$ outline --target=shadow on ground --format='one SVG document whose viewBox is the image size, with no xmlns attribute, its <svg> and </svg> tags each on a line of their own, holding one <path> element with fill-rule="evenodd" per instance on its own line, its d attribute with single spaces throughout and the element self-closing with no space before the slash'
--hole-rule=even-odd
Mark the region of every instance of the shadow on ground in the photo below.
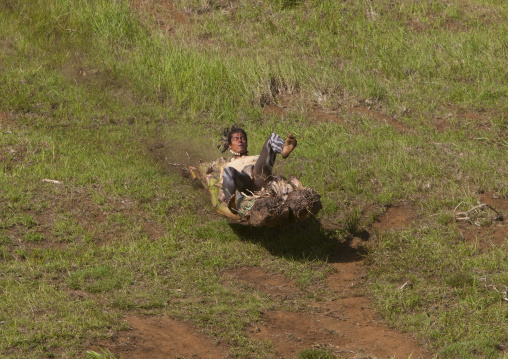
<svg viewBox="0 0 508 359">
<path fill-rule="evenodd" d="M 324 228 L 318 219 L 312 218 L 303 222 L 274 228 L 264 228 L 248 226 L 236 223 L 230 223 L 230 227 L 241 240 L 261 244 L 273 255 L 290 258 L 298 260 L 318 260 L 327 261 L 332 263 L 341 262 L 350 262 L 360 260 L 365 252 L 364 247 L 360 246 L 352 245 L 354 237 L 350 235 L 345 234 L 338 230 L 332 230 Z M 368 239 L 368 231 L 366 234 L 362 232 L 361 242 Z"/>
</svg>

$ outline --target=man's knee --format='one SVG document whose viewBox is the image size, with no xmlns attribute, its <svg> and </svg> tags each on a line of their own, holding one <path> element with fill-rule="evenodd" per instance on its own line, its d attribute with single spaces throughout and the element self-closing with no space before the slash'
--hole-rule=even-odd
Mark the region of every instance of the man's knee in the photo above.
<svg viewBox="0 0 508 359">
<path fill-rule="evenodd" d="M 241 189 L 245 185 L 240 172 L 234 168 L 232 167 L 226 167 L 224 171 L 224 180 L 229 184 L 234 184 L 234 185 L 237 189 Z"/>
<path fill-rule="evenodd" d="M 236 171 L 233 167 L 226 167 L 224 170 L 224 177 L 233 178 Z"/>
</svg>

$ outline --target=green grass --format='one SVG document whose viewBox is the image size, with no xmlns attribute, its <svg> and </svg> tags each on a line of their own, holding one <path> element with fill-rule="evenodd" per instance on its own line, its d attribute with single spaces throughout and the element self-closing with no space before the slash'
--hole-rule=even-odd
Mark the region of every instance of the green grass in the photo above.
<svg viewBox="0 0 508 359">
<path fill-rule="evenodd" d="M 397 325 L 406 330 L 422 332 L 429 342 L 440 349 L 442 355 L 452 357 L 494 357 L 501 354 L 495 349 L 506 335 L 506 321 L 507 317 L 506 296 L 500 288 L 506 288 L 507 276 L 506 260 L 507 256 L 506 245 L 484 252 L 471 243 L 465 243 L 457 234 L 452 225 L 428 225 L 427 229 L 416 229 L 409 232 L 389 235 L 379 240 L 375 262 L 371 267 L 377 280 L 373 287 L 373 293 L 381 302 L 381 309 L 384 316 L 393 320 Z M 387 269 L 392 267 L 399 268 L 396 272 Z"/>
<path fill-rule="evenodd" d="M 303 351 L 298 354 L 298 359 L 332 359 L 336 357 L 331 353 L 327 351 L 316 349 L 309 349 Z"/>
<path fill-rule="evenodd" d="M 160 14 L 140 14 L 133 3 L 120 1 L 38 1 L 27 3 L 8 0 L 0 3 L 0 264 L 0 352 L 11 358 L 74 357 L 108 357 L 110 353 L 85 353 L 92 344 L 125 327 L 120 318 L 128 312 L 151 315 L 162 314 L 189 321 L 207 333 L 226 342 L 237 357 L 265 357 L 271 349 L 248 338 L 242 329 L 267 310 L 304 310 L 307 303 L 326 296 L 327 257 L 339 249 L 339 242 L 368 228 L 387 204 L 410 203 L 420 219 L 408 229 L 380 234 L 369 245 L 370 292 L 380 312 L 394 327 L 415 333 L 429 349 L 443 358 L 498 357 L 506 355 L 508 314 L 503 292 L 508 287 L 506 242 L 486 250 L 462 239 L 452 211 L 460 202 L 476 203 L 482 192 L 508 197 L 507 137 L 508 87 L 506 68 L 508 28 L 508 7 L 505 1 L 338 2 L 334 1 L 174 1 L 174 9 L 187 16 L 188 23 L 166 18 L 173 31 L 165 35 L 155 21 Z M 268 133 L 296 133 L 300 145 L 289 161 L 276 164 L 278 173 L 295 175 L 322 195 L 323 209 L 318 219 L 335 223 L 340 230 L 324 230 L 317 221 L 289 228 L 246 230 L 211 214 L 206 196 L 173 166 L 217 158 L 216 141 L 221 129 L 240 122 L 248 132 L 251 151 L 259 150 Z M 253 296 L 250 288 L 231 288 L 221 283 L 222 270 L 257 265 L 293 280 L 303 293 L 292 303 L 280 303 L 270 298 Z M 262 109 L 261 104 L 276 104 L 286 107 L 282 118 Z M 328 353 L 310 350 L 300 353 L 300 357 L 328 357 Z M 335 120 L 317 121 L 316 110 L 333 115 Z"/>
</svg>

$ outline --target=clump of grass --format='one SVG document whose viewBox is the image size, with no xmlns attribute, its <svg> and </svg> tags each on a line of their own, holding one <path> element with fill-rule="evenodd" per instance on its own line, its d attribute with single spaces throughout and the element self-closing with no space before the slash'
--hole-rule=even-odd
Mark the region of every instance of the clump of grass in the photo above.
<svg viewBox="0 0 508 359">
<path fill-rule="evenodd" d="M 86 352 L 86 359 L 116 359 L 116 357 L 107 349 L 101 348 L 99 353 L 95 351 L 91 350 Z"/>
<path fill-rule="evenodd" d="M 475 282 L 475 279 L 472 273 L 463 272 L 459 272 L 457 273 L 453 273 L 446 277 L 445 279 L 445 283 L 451 287 L 460 288 L 473 286 Z"/>
<path fill-rule="evenodd" d="M 38 243 L 45 240 L 45 238 L 44 234 L 36 231 L 29 231 L 23 236 L 24 240 L 34 243 Z"/>
<path fill-rule="evenodd" d="M 479 252 L 472 244 L 463 242 L 453 228 L 447 228 L 441 225 L 429 228 L 400 233 L 393 233 L 389 236 L 380 238 L 379 247 L 371 257 L 375 262 L 371 269 L 375 280 L 372 285 L 373 292 L 385 317 L 403 328 L 421 333 L 431 346 L 447 357 L 473 357 L 481 353 L 488 356 L 496 353 L 498 347 L 503 344 L 506 331 L 502 325 L 493 325 L 493 323 L 501 323 L 506 313 L 502 308 L 504 301 L 500 292 L 495 290 L 505 279 L 505 250 L 500 248 L 486 253 Z M 388 270 L 389 267 L 398 267 L 397 272 Z M 461 317 L 459 323 L 451 323 Z"/>
<path fill-rule="evenodd" d="M 128 276 L 122 273 L 118 273 L 110 267 L 106 265 L 101 265 L 83 269 L 70 274 L 67 284 L 71 289 L 82 289 L 94 293 L 109 291 L 116 288 L 121 288 L 131 282 Z"/>
<path fill-rule="evenodd" d="M 347 215 L 344 226 L 344 229 L 349 235 L 354 236 L 359 233 L 361 220 L 360 211 L 356 209 L 354 210 L 353 210 Z"/>
<path fill-rule="evenodd" d="M 327 350 L 317 349 L 307 349 L 298 353 L 297 359 L 333 359 L 337 357 L 331 352 Z"/>
</svg>

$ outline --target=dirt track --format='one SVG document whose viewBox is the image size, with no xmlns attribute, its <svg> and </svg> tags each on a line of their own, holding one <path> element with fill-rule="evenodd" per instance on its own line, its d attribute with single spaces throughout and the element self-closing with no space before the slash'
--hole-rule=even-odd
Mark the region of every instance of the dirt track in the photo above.
<svg viewBox="0 0 508 359">
<path fill-rule="evenodd" d="M 434 356 L 420 346 L 410 334 L 402 334 L 389 327 L 373 309 L 370 301 L 365 295 L 365 284 L 368 279 L 365 266 L 356 249 L 363 240 L 355 237 L 346 249 L 330 258 L 329 262 L 335 271 L 327 277 L 328 286 L 334 292 L 330 300 L 310 304 L 305 312 L 275 311 L 268 311 L 262 314 L 262 321 L 245 328 L 246 334 L 255 341 L 272 343 L 277 357 L 284 358 L 294 358 L 302 350 L 312 348 L 328 349 L 339 358 L 420 358 L 430 358 Z M 197 328 L 166 317 L 152 317 L 144 318 L 132 316 L 125 318 L 132 330 L 120 332 L 111 339 L 97 344 L 110 350 L 113 354 L 127 359 L 184 357 L 189 358 L 226 358 L 232 355 L 228 347 L 200 334 Z M 299 293 L 299 289 L 283 275 L 271 273 L 260 267 L 245 267 L 223 272 L 224 284 L 242 282 L 273 298 L 286 298 Z M 411 209 L 406 207 L 390 208 L 375 226 L 382 230 L 386 228 L 402 228 L 411 222 L 414 215 Z"/>
</svg>

